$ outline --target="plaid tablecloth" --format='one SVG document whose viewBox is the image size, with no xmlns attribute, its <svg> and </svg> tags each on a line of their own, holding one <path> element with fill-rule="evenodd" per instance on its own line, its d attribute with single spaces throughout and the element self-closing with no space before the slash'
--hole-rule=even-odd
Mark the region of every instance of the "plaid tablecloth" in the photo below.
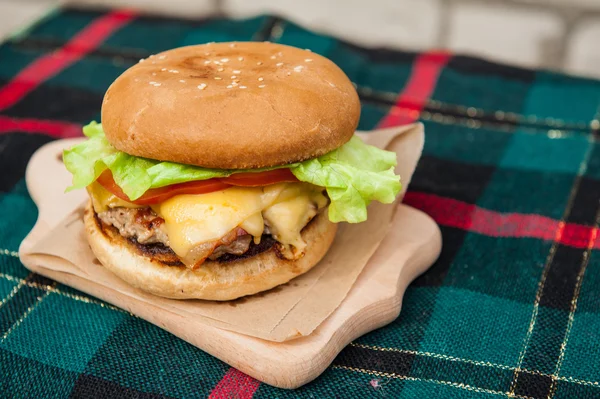
<svg viewBox="0 0 600 399">
<path fill-rule="evenodd" d="M 455 397 L 466 398 L 600 398 L 600 239 L 598 232 L 600 181 L 599 113 L 600 82 L 543 71 L 527 70 L 442 52 L 416 53 L 366 49 L 306 30 L 288 21 L 268 16 L 242 20 L 212 19 L 193 21 L 157 18 L 125 11 L 81 11 L 64 8 L 0 46 L 0 397 L 83 397 L 340 398 L 344 397 L 403 398 Z M 400 317 L 394 322 L 349 344 L 320 378 L 296 391 L 281 390 L 262 384 L 153 325 L 91 297 L 27 271 L 18 260 L 17 247 L 34 223 L 38 212 L 24 185 L 24 169 L 32 152 L 52 139 L 79 135 L 81 124 L 98 118 L 103 93 L 113 79 L 142 57 L 176 46 L 214 41 L 272 40 L 313 50 L 334 60 L 356 85 L 362 100 L 361 130 L 422 120 L 426 128 L 426 146 L 405 202 L 430 214 L 441 226 L 445 245 L 439 261 L 408 288 Z"/>
</svg>

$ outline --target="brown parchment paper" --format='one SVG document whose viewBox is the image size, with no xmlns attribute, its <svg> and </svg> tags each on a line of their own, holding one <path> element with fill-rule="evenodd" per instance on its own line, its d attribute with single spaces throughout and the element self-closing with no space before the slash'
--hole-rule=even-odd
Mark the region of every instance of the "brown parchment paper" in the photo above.
<svg viewBox="0 0 600 399">
<path fill-rule="evenodd" d="M 94 283 L 185 317 L 194 318 L 206 324 L 271 341 L 279 342 L 311 334 L 341 303 L 390 228 L 402 228 L 402 225 L 390 226 L 396 205 L 385 205 L 375 202 L 368 207 L 368 221 L 358 224 L 342 223 L 331 248 L 321 262 L 307 273 L 296 278 L 286 284 L 266 292 L 227 302 L 192 300 L 175 300 L 158 297 L 132 287 L 98 264 L 86 241 L 82 218 L 83 204 L 71 213 L 35 244 L 26 250 L 25 255 L 40 267 L 75 275 Z M 403 188 L 398 200 L 402 197 L 409 183 L 423 148 L 424 138 L 423 125 L 414 125 L 374 131 L 367 134 L 357 133 L 367 143 L 396 152 L 398 160 L 397 172 L 401 175 Z"/>
</svg>

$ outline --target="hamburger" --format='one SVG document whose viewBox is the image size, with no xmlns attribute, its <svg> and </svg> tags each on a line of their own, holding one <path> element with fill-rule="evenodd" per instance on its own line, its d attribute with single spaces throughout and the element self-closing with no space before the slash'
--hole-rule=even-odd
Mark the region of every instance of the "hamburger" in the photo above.
<svg viewBox="0 0 600 399">
<path fill-rule="evenodd" d="M 246 42 L 196 45 L 169 50 L 140 61 L 117 78 L 104 95 L 100 123 L 93 122 L 82 128 L 87 140 L 63 152 L 65 166 L 73 175 L 72 189 L 87 189 L 90 199 L 84 214 L 85 230 L 91 249 L 102 265 L 133 286 L 159 296 L 181 299 L 229 300 L 268 290 L 312 269 L 326 253 L 333 242 L 338 222 L 359 223 L 367 219 L 367 206 L 372 200 L 391 204 L 401 188 L 399 176 L 395 175 L 396 154 L 364 144 L 354 133 L 360 116 L 360 101 L 351 81 L 333 62 L 309 51 L 277 44 Z"/>
</svg>

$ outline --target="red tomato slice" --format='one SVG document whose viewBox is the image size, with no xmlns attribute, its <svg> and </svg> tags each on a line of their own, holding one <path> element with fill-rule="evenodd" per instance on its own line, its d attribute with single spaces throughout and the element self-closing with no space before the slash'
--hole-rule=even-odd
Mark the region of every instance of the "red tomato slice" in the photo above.
<svg viewBox="0 0 600 399">
<path fill-rule="evenodd" d="M 226 178 L 220 179 L 225 183 L 236 186 L 254 187 L 259 186 L 263 186 L 283 182 L 297 182 L 299 181 L 293 174 L 290 169 L 278 169 L 274 170 L 254 173 L 252 172 L 234 174 Z"/>
<path fill-rule="evenodd" d="M 133 201 L 129 198 L 115 182 L 110 171 L 108 170 L 101 174 L 97 181 L 107 190 L 119 198 L 137 205 L 148 205 L 160 203 L 174 196 L 184 194 L 203 194 L 221 190 L 228 188 L 230 185 L 223 182 L 218 179 L 212 179 L 200 181 L 194 181 L 176 184 L 159 188 L 151 189 L 147 191 L 139 198 Z"/>
<path fill-rule="evenodd" d="M 289 169 L 278 169 L 270 171 L 251 173 L 238 173 L 222 179 L 217 178 L 199 181 L 186 182 L 148 190 L 139 198 L 133 201 L 129 198 L 115 182 L 110 171 L 106 170 L 98 177 L 97 182 L 107 190 L 119 198 L 137 205 L 148 205 L 160 203 L 176 195 L 189 194 L 204 194 L 225 189 L 234 186 L 254 187 L 261 186 L 283 182 L 297 182 L 298 180 Z"/>
</svg>

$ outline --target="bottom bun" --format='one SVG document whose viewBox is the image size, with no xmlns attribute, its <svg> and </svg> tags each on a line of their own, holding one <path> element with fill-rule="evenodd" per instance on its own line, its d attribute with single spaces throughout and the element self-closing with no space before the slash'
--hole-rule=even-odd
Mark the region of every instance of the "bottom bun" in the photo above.
<svg viewBox="0 0 600 399">
<path fill-rule="evenodd" d="M 192 270 L 179 263 L 175 264 L 167 259 L 162 260 L 146 251 L 141 250 L 139 246 L 118 234 L 115 228 L 104 224 L 98 220 L 90 202 L 85 209 L 84 220 L 87 237 L 92 250 L 102 265 L 128 283 L 147 292 L 164 297 L 178 299 L 230 300 L 264 291 L 285 283 L 309 270 L 319 262 L 331 246 L 338 226 L 329 221 L 326 210 L 318 214 L 302 231 L 301 236 L 307 243 L 306 254 L 298 260 L 280 259 L 274 246 L 253 256 L 225 262 L 207 261 L 196 270 Z"/>
</svg>

